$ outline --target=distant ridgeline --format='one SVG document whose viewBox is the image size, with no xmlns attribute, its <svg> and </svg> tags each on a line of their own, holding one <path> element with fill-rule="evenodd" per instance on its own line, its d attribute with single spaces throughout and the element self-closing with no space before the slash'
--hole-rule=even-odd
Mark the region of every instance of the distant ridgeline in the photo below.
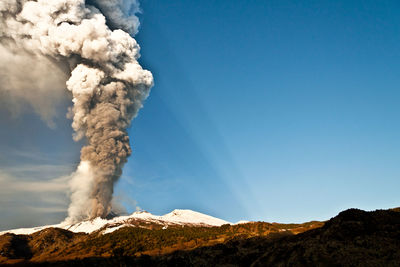
<svg viewBox="0 0 400 267">
<path fill-rule="evenodd" d="M 180 218 L 187 216 L 186 210 L 177 214 L 170 213 L 175 219 L 174 223 L 162 222 L 147 218 L 134 218 L 127 216 L 120 225 L 107 224 L 91 233 L 73 232 L 58 228 L 46 228 L 28 235 L 18 235 L 11 233 L 3 233 L 0 237 L 0 264 L 7 264 L 49 266 L 86 266 L 90 265 L 107 266 L 133 265 L 138 266 L 217 266 L 221 265 L 244 266 L 400 266 L 400 208 L 389 210 L 379 210 L 370 212 L 354 209 L 347 210 L 326 222 L 310 222 L 302 224 L 285 224 L 258 222 L 252 222 L 237 224 L 225 224 L 214 226 L 201 223 L 190 223 L 176 220 L 176 215 Z M 189 211 L 190 217 L 195 214 L 206 215 Z"/>
</svg>

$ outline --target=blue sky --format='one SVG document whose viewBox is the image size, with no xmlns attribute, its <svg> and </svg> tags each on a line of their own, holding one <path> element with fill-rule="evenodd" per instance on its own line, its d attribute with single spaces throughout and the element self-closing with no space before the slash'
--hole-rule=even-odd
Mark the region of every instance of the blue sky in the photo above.
<svg viewBox="0 0 400 267">
<path fill-rule="evenodd" d="M 141 64 L 154 73 L 155 85 L 143 108 L 129 130 L 133 153 L 116 188 L 116 196 L 132 211 L 138 206 L 155 214 L 164 214 L 176 208 L 188 208 L 232 221 L 243 219 L 286 222 L 297 222 L 328 219 L 344 209 L 354 207 L 370 210 L 400 206 L 400 197 L 397 190 L 400 186 L 400 105 L 400 3 L 396 1 L 166 1 L 142 0 L 141 28 L 136 38 L 141 46 Z M 57 129 L 51 129 L 33 114 L 25 114 L 12 118 L 5 111 L 0 113 L 0 134 L 0 171 L 15 174 L 11 166 L 54 166 L 31 175 L 33 180 L 42 177 L 67 175 L 78 163 L 80 145 L 71 140 L 70 122 L 63 117 L 69 104 L 67 99 L 59 108 L 60 114 L 56 121 Z M 17 212 L 28 204 L 21 203 L 14 211 L 4 211 L 11 219 L 22 218 L 20 226 L 27 222 Z M 65 215 L 61 204 L 50 218 L 56 222 Z"/>
<path fill-rule="evenodd" d="M 140 207 L 161 213 L 175 207 L 193 208 L 231 220 L 243 218 L 282 221 L 299 221 L 328 218 L 344 208 L 355 207 L 371 209 L 399 206 L 399 199 L 396 189 L 400 184 L 399 143 L 400 57 L 400 4 L 395 1 L 269 1 L 142 1 L 142 28 L 137 38 L 142 47 L 142 64 L 153 71 L 156 85 L 142 112 L 133 125 L 131 133 L 136 151 L 127 169 L 135 178 L 138 187 L 131 187 Z M 143 173 L 135 177 L 135 169 Z M 153 177 L 151 181 L 147 180 L 146 175 Z"/>
</svg>

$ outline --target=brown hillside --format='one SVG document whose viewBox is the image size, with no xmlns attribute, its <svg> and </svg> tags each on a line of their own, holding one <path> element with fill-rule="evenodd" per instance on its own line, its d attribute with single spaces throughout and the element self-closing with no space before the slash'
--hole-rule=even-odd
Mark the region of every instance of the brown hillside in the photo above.
<svg viewBox="0 0 400 267">
<path fill-rule="evenodd" d="M 324 224 L 320 222 L 312 222 L 304 224 L 273 224 L 257 222 L 239 225 L 226 225 L 219 227 L 176 227 L 169 229 L 124 228 L 107 235 L 96 233 L 90 235 L 78 234 L 52 229 L 47 233 L 38 232 L 36 236 L 27 236 L 5 235 L 0 237 L 0 249 L 2 263 L 45 266 L 196 266 L 400 266 L 400 213 L 393 210 L 381 210 L 370 212 L 354 209 L 350 209 L 341 213 Z"/>
<path fill-rule="evenodd" d="M 54 228 L 49 228 L 30 235 L 21 235 L 7 234 L 0 237 L 0 263 L 7 264 L 21 263 L 22 264 L 79 260 L 98 257 L 102 259 L 116 257 L 139 257 L 143 255 L 156 256 L 167 254 L 179 250 L 191 250 L 205 246 L 211 246 L 237 239 L 245 239 L 262 236 L 267 237 L 293 235 L 311 229 L 323 226 L 322 222 L 311 222 L 303 224 L 282 224 L 259 222 L 252 222 L 238 225 L 224 225 L 220 227 L 171 226 L 166 229 L 159 225 L 138 225 L 138 227 L 125 227 L 109 234 L 104 235 L 97 231 L 91 234 L 75 233 L 66 230 Z"/>
</svg>

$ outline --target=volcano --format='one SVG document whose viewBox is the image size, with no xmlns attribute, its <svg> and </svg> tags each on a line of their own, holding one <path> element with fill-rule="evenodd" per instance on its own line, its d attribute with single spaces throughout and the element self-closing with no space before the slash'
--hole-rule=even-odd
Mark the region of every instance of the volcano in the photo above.
<svg viewBox="0 0 400 267">
<path fill-rule="evenodd" d="M 5 231 L 0 234 L 0 265 L 33 266 L 400 266 L 400 213 L 398 208 L 389 210 L 366 211 L 351 209 L 341 212 L 335 217 L 325 222 L 312 221 L 300 224 L 285 224 L 261 222 L 244 222 L 233 224 L 217 218 L 190 210 L 175 210 L 163 216 L 157 216 L 143 211 L 134 213 L 128 216 L 118 216 L 108 220 L 98 218 L 70 225 L 54 225 Z"/>
<path fill-rule="evenodd" d="M 16 229 L 0 232 L 0 236 L 2 234 L 9 233 L 21 235 L 26 235 L 31 234 L 50 228 L 58 228 L 70 231 L 76 233 L 83 233 L 90 234 L 94 232 L 97 232 L 105 234 L 110 233 L 120 228 L 127 227 L 141 227 L 142 225 L 146 225 L 154 227 L 157 226 L 161 226 L 165 229 L 171 226 L 182 226 L 205 227 L 220 226 L 224 224 L 232 224 L 228 222 L 214 217 L 190 210 L 178 209 L 162 216 L 154 215 L 146 211 L 137 211 L 127 216 L 118 216 L 114 215 L 109 219 L 103 219 L 99 217 L 92 220 L 86 220 L 78 223 L 68 224 L 64 223 L 30 228 L 24 228 Z"/>
</svg>

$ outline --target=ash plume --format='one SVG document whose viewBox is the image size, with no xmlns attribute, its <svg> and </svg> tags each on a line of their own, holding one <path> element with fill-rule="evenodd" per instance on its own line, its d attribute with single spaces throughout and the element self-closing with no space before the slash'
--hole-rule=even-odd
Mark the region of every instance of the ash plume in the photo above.
<svg viewBox="0 0 400 267">
<path fill-rule="evenodd" d="M 110 211 L 114 184 L 121 175 L 123 166 L 131 152 L 127 127 L 136 115 L 153 84 L 152 74 L 140 66 L 138 62 L 140 47 L 130 35 L 136 33 L 139 25 L 137 17 L 129 14 L 140 11 L 137 1 L 73 0 L 1 0 L 0 5 L 0 50 L 7 50 L 9 54 L 19 55 L 30 59 L 43 61 L 63 72 L 67 78 L 66 87 L 72 97 L 73 106 L 69 110 L 67 116 L 72 119 L 72 126 L 75 132 L 73 138 L 77 141 L 83 139 L 87 141 L 81 152 L 81 161 L 76 172 L 72 174 L 70 185 L 71 193 L 71 202 L 66 221 L 71 223 L 100 216 L 105 217 Z M 47 98 L 55 88 L 50 86 L 32 93 L 36 98 L 25 96 L 26 100 L 34 105 L 38 101 L 46 102 Z M 1 84 L 0 92 L 21 92 L 21 86 L 5 87 Z M 34 75 L 37 80 L 46 80 L 48 74 L 39 71 Z M 13 73 L 19 64 L 23 65 L 23 60 L 6 71 Z"/>
</svg>

